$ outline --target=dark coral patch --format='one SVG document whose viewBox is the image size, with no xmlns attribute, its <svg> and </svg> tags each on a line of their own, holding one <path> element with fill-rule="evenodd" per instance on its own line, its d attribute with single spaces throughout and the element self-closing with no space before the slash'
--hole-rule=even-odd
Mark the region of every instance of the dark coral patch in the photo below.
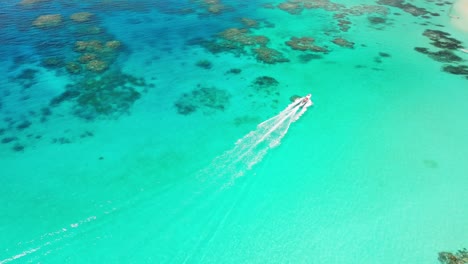
<svg viewBox="0 0 468 264">
<path fill-rule="evenodd" d="M 241 69 L 237 68 L 233 68 L 229 70 L 225 73 L 230 74 L 239 74 L 243 71 Z"/>
<path fill-rule="evenodd" d="M 312 60 L 322 59 L 323 57 L 323 56 L 316 54 L 312 54 L 308 53 L 310 54 L 302 54 L 298 56 L 300 62 L 302 63 L 306 63 Z"/>
<path fill-rule="evenodd" d="M 424 31 L 423 35 L 427 37 L 431 40 L 432 40 L 431 44 L 435 46 L 435 47 L 454 50 L 456 49 L 463 48 L 461 41 L 451 37 L 449 33 L 438 30 L 434 30 L 428 29 Z"/>
<path fill-rule="evenodd" d="M 31 126 L 32 123 L 31 122 L 26 120 L 27 121 L 24 121 L 18 124 L 16 128 L 19 130 L 23 130 Z"/>
<path fill-rule="evenodd" d="M 18 143 L 16 144 L 12 147 L 12 150 L 16 152 L 20 152 L 24 151 L 25 147 L 25 146 Z"/>
<path fill-rule="evenodd" d="M 1 142 L 3 144 L 7 144 L 9 143 L 17 140 L 17 137 L 6 137 L 2 139 Z"/>
<path fill-rule="evenodd" d="M 299 3 L 291 1 L 287 1 L 280 3 L 278 6 L 278 8 L 291 14 L 295 15 L 299 14 L 303 11 L 304 7 Z"/>
<path fill-rule="evenodd" d="M 352 48 L 350 49 L 354 48 L 354 44 L 356 43 L 347 40 L 343 38 L 336 38 L 332 40 L 333 43 L 339 46 L 347 48 Z"/>
<path fill-rule="evenodd" d="M 456 66 L 452 65 L 447 65 L 443 67 L 443 71 L 451 74 L 460 75 L 464 75 L 468 76 L 468 66 L 464 65 L 460 65 Z"/>
<path fill-rule="evenodd" d="M 141 94 L 149 87 L 142 78 L 137 78 L 133 76 L 119 72 L 114 72 L 95 78 L 85 79 L 74 84 L 68 85 L 63 93 L 52 99 L 50 103 L 51 106 L 56 106 L 65 101 L 69 101 L 73 104 L 74 114 L 81 118 L 92 119 L 99 117 L 117 117 L 124 113 L 128 113 L 132 105 L 140 98 Z"/>
<path fill-rule="evenodd" d="M 206 60 L 199 60 L 198 62 L 197 60 L 196 66 L 197 66 L 204 69 L 211 69 L 213 65 L 212 64 L 210 61 Z"/>
<path fill-rule="evenodd" d="M 13 82 L 14 81 L 19 84 L 25 89 L 29 88 L 36 83 L 36 75 L 38 72 L 37 70 L 28 68 L 26 69 L 25 69 L 19 74 L 13 78 Z"/>
<path fill-rule="evenodd" d="M 458 62 L 462 61 L 462 58 L 454 54 L 452 51 L 448 50 L 441 50 L 434 52 L 429 51 L 427 48 L 419 47 L 415 47 L 414 49 L 419 52 L 427 55 L 435 61 L 447 63 L 448 62 Z"/>
<path fill-rule="evenodd" d="M 391 57 L 391 55 L 387 53 L 383 52 L 379 52 L 379 56 L 382 57 L 386 58 Z"/>
<path fill-rule="evenodd" d="M 266 87 L 275 86 L 276 86 L 280 83 L 274 78 L 269 76 L 259 76 L 261 77 L 257 77 L 253 82 L 254 87 L 257 87 L 258 89 L 262 89 Z"/>
<path fill-rule="evenodd" d="M 230 94 L 226 91 L 218 88 L 212 87 L 211 88 L 203 87 L 204 88 L 193 89 L 190 93 L 186 93 L 182 94 L 178 100 L 174 104 L 179 114 L 186 115 L 190 114 L 198 110 L 202 111 L 206 114 L 210 113 L 214 111 L 221 111 L 225 110 L 229 103 L 230 99 Z"/>
<path fill-rule="evenodd" d="M 291 61 L 287 58 L 280 52 L 274 49 L 266 47 L 259 47 L 261 48 L 253 49 L 253 51 L 256 56 L 257 60 L 264 63 L 271 64 L 288 62 Z"/>
<path fill-rule="evenodd" d="M 387 20 L 386 19 L 386 18 L 374 16 L 370 16 L 369 15 L 368 20 L 371 24 L 376 25 L 385 24 Z"/>
<path fill-rule="evenodd" d="M 400 9 L 414 16 L 423 16 L 430 13 L 426 9 L 418 7 L 412 4 L 406 3 L 405 4 L 405 0 L 381 0 L 377 1 L 378 4 L 392 6 Z"/>
<path fill-rule="evenodd" d="M 274 94 L 278 95 L 279 94 L 278 89 L 279 83 L 275 78 L 268 76 L 260 76 L 253 80 L 251 87 L 257 92 L 262 93 L 269 96 Z"/>
<path fill-rule="evenodd" d="M 43 59 L 41 65 L 46 68 L 53 69 L 60 68 L 65 66 L 65 62 L 63 58 L 61 57 L 50 57 Z"/>
<path fill-rule="evenodd" d="M 308 37 L 293 37 L 288 41 L 286 41 L 286 45 L 290 47 L 295 50 L 304 51 L 325 52 L 327 52 L 327 49 L 323 47 L 318 46 L 314 44 L 315 40 L 314 38 Z"/>
</svg>

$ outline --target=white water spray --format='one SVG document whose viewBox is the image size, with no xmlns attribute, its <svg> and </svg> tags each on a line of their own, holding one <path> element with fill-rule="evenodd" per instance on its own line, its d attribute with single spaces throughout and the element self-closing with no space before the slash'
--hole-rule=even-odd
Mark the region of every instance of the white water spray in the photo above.
<svg viewBox="0 0 468 264">
<path fill-rule="evenodd" d="M 242 138 L 237 141 L 234 148 L 215 158 L 209 167 L 209 171 L 202 171 L 204 175 L 230 176 L 230 185 L 235 178 L 242 176 L 256 164 L 260 162 L 269 150 L 279 145 L 282 139 L 287 132 L 291 124 L 297 120 L 306 112 L 308 107 L 312 105 L 310 99 L 310 95 L 296 100 L 277 115 L 259 124 L 256 129 L 250 132 Z"/>
</svg>

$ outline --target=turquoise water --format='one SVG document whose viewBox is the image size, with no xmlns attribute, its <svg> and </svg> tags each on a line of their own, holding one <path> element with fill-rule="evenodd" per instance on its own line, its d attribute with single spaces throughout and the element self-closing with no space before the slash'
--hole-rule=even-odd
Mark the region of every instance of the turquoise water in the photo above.
<svg viewBox="0 0 468 264">
<path fill-rule="evenodd" d="M 468 202 L 466 198 L 468 166 L 467 81 L 468 54 L 458 50 L 468 44 L 468 35 L 455 29 L 449 21 L 450 3 L 439 1 L 420 1 L 409 7 L 400 1 L 271 1 L 84 1 L 80 3 L 61 1 L 6 1 L 0 6 L 0 52 L 2 56 L 0 84 L 0 205 L 0 263 L 438 263 L 438 252 L 455 251 L 468 246 Z M 290 96 L 313 94 L 314 105 L 290 128 L 278 147 L 268 149 L 262 159 L 254 160 L 255 153 L 245 159 L 256 164 L 250 169 L 236 162 L 240 153 L 228 156 L 235 143 L 263 121 L 281 112 L 290 102 Z M 308 41 L 297 51 L 285 43 L 293 37 L 311 37 L 321 50 L 312 50 Z M 259 57 L 262 48 L 271 56 Z M 430 52 L 417 52 L 416 47 L 425 48 Z M 448 65 L 458 70 L 442 70 Z"/>
</svg>

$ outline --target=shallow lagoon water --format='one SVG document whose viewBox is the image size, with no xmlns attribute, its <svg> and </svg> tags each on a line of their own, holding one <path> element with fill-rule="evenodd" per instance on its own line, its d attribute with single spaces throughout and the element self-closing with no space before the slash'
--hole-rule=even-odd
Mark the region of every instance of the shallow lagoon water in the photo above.
<svg viewBox="0 0 468 264">
<path fill-rule="evenodd" d="M 2 62 L 0 113 L 0 164 L 2 168 L 0 200 L 0 263 L 30 262 L 59 263 L 105 262 L 134 263 L 438 263 L 438 252 L 453 252 L 467 246 L 468 206 L 466 198 L 468 150 L 466 116 L 468 95 L 466 73 L 451 74 L 442 70 L 445 65 L 466 66 L 468 55 L 459 50 L 455 40 L 446 48 L 437 47 L 423 32 L 440 30 L 467 47 L 468 35 L 451 27 L 449 14 L 450 4 L 430 1 L 413 4 L 431 13 L 414 15 L 389 1 L 335 2 L 344 5 L 337 7 L 330 2 L 313 9 L 287 11 L 280 9 L 281 1 L 245 3 L 225 0 L 220 7 L 206 2 L 89 1 L 78 4 L 59 1 L 42 1 L 25 5 L 8 0 L 1 9 L 2 26 L 0 30 Z M 291 126 L 281 143 L 241 177 L 233 178 L 236 173 L 213 161 L 262 121 L 276 114 L 289 104 L 289 97 L 312 92 L 315 105 Z M 220 33 L 230 28 L 248 28 L 241 18 L 255 19 L 259 24 L 236 37 L 240 42 L 252 36 L 266 36 L 269 40 L 266 47 L 279 51 L 288 62 L 269 63 L 256 57 L 253 46 L 231 42 L 228 49 L 214 45 L 225 40 Z M 102 44 L 85 50 L 107 64 L 108 69 L 91 68 L 82 51 L 77 51 L 76 42 L 98 40 Z M 294 50 L 284 43 L 293 37 L 313 37 L 315 45 L 326 48 L 327 52 Z M 62 14 L 62 19 L 57 26 L 34 27 L 35 18 L 46 14 Z M 427 48 L 431 52 L 447 50 L 462 60 L 416 52 L 415 47 Z M 93 14 L 89 21 L 75 22 L 68 17 L 75 12 L 89 12 Z M 257 77 L 272 76 L 279 84 L 257 85 Z M 332 42 L 337 37 L 355 43 L 352 48 L 339 46 Z M 105 49 L 105 43 L 116 40 L 122 45 L 115 49 Z M 340 26 L 336 14 L 346 13 L 345 22 Z M 439 34 L 439 41 L 452 41 Z"/>
</svg>

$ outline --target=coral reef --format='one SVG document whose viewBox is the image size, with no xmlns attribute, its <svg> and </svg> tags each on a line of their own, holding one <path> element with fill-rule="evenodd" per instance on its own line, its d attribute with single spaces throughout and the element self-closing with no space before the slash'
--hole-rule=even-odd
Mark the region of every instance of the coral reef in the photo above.
<svg viewBox="0 0 468 264">
<path fill-rule="evenodd" d="M 290 1 L 285 1 L 287 2 L 283 2 L 278 5 L 278 8 L 289 13 L 293 15 L 299 14 L 303 11 L 304 7 L 299 3 Z"/>
<path fill-rule="evenodd" d="M 103 52 L 103 44 L 101 41 L 97 40 L 91 40 L 87 41 L 76 41 L 74 50 L 77 52 Z"/>
<path fill-rule="evenodd" d="M 12 150 L 16 152 L 20 152 L 24 151 L 25 147 L 24 145 L 17 143 L 12 147 Z"/>
<path fill-rule="evenodd" d="M 85 26 L 80 26 L 75 29 L 75 34 L 78 36 L 84 36 L 95 35 L 99 35 L 103 33 L 105 31 L 100 27 L 92 25 L 83 25 Z"/>
<path fill-rule="evenodd" d="M 261 76 L 254 79 L 254 80 L 251 85 L 252 88 L 257 92 L 264 93 L 262 94 L 269 95 L 278 94 L 278 89 L 279 83 L 275 78 L 268 76 Z"/>
<path fill-rule="evenodd" d="M 435 47 L 441 49 L 437 51 L 429 51 L 429 49 L 422 47 L 414 47 L 415 51 L 422 53 L 426 55 L 432 59 L 439 62 L 446 63 L 453 63 L 450 65 L 446 65 L 442 67 L 442 71 L 452 74 L 465 76 L 468 80 L 468 65 L 457 65 L 464 60 L 453 52 L 463 47 L 462 42 L 454 38 L 448 33 L 441 31 L 437 30 L 427 29 L 422 34 L 431 40 L 430 44 Z"/>
<path fill-rule="evenodd" d="M 436 47 L 441 48 L 454 50 L 456 49 L 463 48 L 460 41 L 451 37 L 450 38 L 450 34 L 442 31 L 428 29 L 424 31 L 423 35 L 427 37 L 431 40 L 432 40 L 431 44 Z"/>
<path fill-rule="evenodd" d="M 287 0 L 282 2 L 277 5 L 278 8 L 293 15 L 297 15 L 301 14 L 304 10 L 313 9 L 321 9 L 325 10 L 329 12 L 340 12 L 335 14 L 334 14 L 333 18 L 338 21 L 338 26 L 341 31 L 345 32 L 349 30 L 351 26 L 351 22 L 347 18 L 347 16 L 375 15 L 386 16 L 388 13 L 388 8 L 382 6 L 376 5 L 367 5 L 363 4 L 349 7 L 349 8 L 342 4 L 334 3 L 329 0 Z M 268 5 L 263 8 L 274 8 L 274 5 Z"/>
<path fill-rule="evenodd" d="M 258 61 L 270 64 L 290 61 L 284 57 L 281 52 L 268 47 L 269 39 L 265 36 L 251 34 L 250 30 L 246 28 L 229 28 L 217 34 L 217 38 L 211 41 L 193 40 L 191 42 L 199 44 L 209 51 L 214 54 L 222 52 L 227 52 L 232 53 L 237 56 L 246 55 L 254 56 Z"/>
<path fill-rule="evenodd" d="M 89 61 L 86 65 L 86 69 L 90 71 L 100 73 L 108 69 L 108 64 L 104 61 L 96 59 Z"/>
<path fill-rule="evenodd" d="M 405 0 L 378 0 L 377 2 L 378 4 L 390 6 L 398 8 L 414 16 L 423 16 L 429 14 L 429 13 L 430 12 L 423 8 L 421 8 L 409 3 L 405 3 Z"/>
<path fill-rule="evenodd" d="M 243 71 L 241 69 L 237 68 L 233 68 L 231 69 L 225 73 L 229 74 L 239 74 Z"/>
<path fill-rule="evenodd" d="M 51 0 L 22 0 L 20 3 L 20 5 L 25 6 L 29 6 L 38 4 L 50 1 Z"/>
<path fill-rule="evenodd" d="M 215 15 L 219 14 L 229 9 L 228 7 L 223 4 L 220 0 L 195 0 L 195 2 L 196 2 L 202 6 L 208 13 Z"/>
<path fill-rule="evenodd" d="M 17 140 L 19 138 L 15 137 L 4 137 L 6 138 L 2 138 L 1 143 L 3 144 L 7 144 Z"/>
<path fill-rule="evenodd" d="M 38 71 L 34 69 L 26 68 L 19 74 L 16 76 L 12 78 L 12 80 L 22 86 L 23 89 L 27 89 L 34 85 L 36 82 L 36 75 Z"/>
<path fill-rule="evenodd" d="M 307 53 L 309 54 L 302 54 L 298 56 L 300 62 L 303 63 L 307 63 L 311 61 L 312 60 L 317 59 L 321 59 L 324 57 L 322 56 L 317 54 L 313 54 Z"/>
<path fill-rule="evenodd" d="M 455 253 L 445 252 L 439 252 L 438 256 L 438 260 L 443 264 L 467 264 L 468 262 L 468 250 L 465 248 L 461 250 L 459 250 Z"/>
<path fill-rule="evenodd" d="M 122 47 L 122 43 L 120 41 L 116 40 L 110 40 L 112 41 L 108 41 L 105 43 L 105 47 L 110 49 L 112 50 L 116 50 Z"/>
<path fill-rule="evenodd" d="M 51 69 L 64 67 L 65 66 L 65 62 L 63 58 L 61 57 L 49 57 L 42 60 L 41 65 L 47 68 Z"/>
<path fill-rule="evenodd" d="M 333 43 L 339 46 L 349 48 L 354 48 L 354 42 L 351 42 L 343 38 L 336 38 L 332 40 Z"/>
<path fill-rule="evenodd" d="M 384 58 L 388 58 L 392 56 L 391 55 L 387 53 L 383 52 L 379 52 L 379 56 Z"/>
<path fill-rule="evenodd" d="M 313 38 L 309 37 L 293 37 L 288 41 L 286 41 L 286 45 L 290 47 L 295 50 L 304 51 L 324 52 L 328 52 L 326 48 L 315 45 L 314 44 L 315 40 Z"/>
<path fill-rule="evenodd" d="M 73 62 L 68 62 L 65 67 L 68 73 L 73 74 L 77 74 L 81 73 L 82 69 L 82 68 L 79 63 Z"/>
<path fill-rule="evenodd" d="M 124 113 L 128 113 L 135 101 L 139 99 L 142 93 L 149 87 L 143 79 L 134 77 L 120 72 L 112 72 L 98 77 L 85 79 L 74 84 L 67 85 L 66 90 L 61 94 L 50 101 L 50 106 L 56 107 L 66 101 L 71 102 L 74 107 L 74 114 L 85 119 L 94 119 L 98 117 L 117 117 Z"/>
<path fill-rule="evenodd" d="M 74 21 L 79 23 L 91 21 L 93 17 L 95 15 L 89 12 L 77 12 L 79 13 L 75 13 L 70 16 L 70 19 Z"/>
<path fill-rule="evenodd" d="M 210 61 L 206 60 L 199 60 L 198 62 L 197 60 L 196 66 L 197 66 L 204 69 L 211 69 L 213 65 L 212 64 Z"/>
<path fill-rule="evenodd" d="M 97 59 L 97 55 L 93 53 L 85 53 L 81 55 L 78 59 L 79 62 L 82 63 L 87 63 L 93 60 L 96 60 Z"/>
<path fill-rule="evenodd" d="M 269 41 L 268 37 L 262 36 L 255 36 L 248 34 L 250 32 L 246 29 L 230 28 L 219 34 L 221 38 L 231 42 L 237 43 L 243 46 L 252 45 L 262 45 L 262 46 L 266 45 Z"/>
<path fill-rule="evenodd" d="M 245 18 L 241 18 L 241 22 L 247 27 L 252 28 L 257 28 L 259 26 L 259 22 L 257 20 L 249 18 L 243 17 Z"/>
<path fill-rule="evenodd" d="M 51 14 L 47 15 L 42 15 L 38 17 L 33 21 L 32 25 L 39 28 L 48 28 L 57 27 L 61 25 L 62 23 L 62 16 L 59 14 Z"/>
<path fill-rule="evenodd" d="M 89 40 L 87 41 L 76 41 L 75 43 L 74 50 L 78 53 L 82 53 L 78 59 L 81 64 L 84 64 L 84 68 L 89 72 L 100 73 L 108 70 L 110 65 L 116 60 L 119 51 L 122 46 L 121 41 L 113 40 L 105 42 L 98 40 Z M 74 73 L 81 73 L 75 65 L 70 65 L 72 70 L 69 70 L 69 72 Z"/>
<path fill-rule="evenodd" d="M 214 113 L 212 112 L 216 111 L 224 111 L 229 104 L 230 98 L 230 94 L 226 91 L 218 88 L 212 87 L 211 88 L 203 87 L 192 90 L 190 93 L 183 93 L 178 100 L 174 104 L 176 108 L 178 113 L 182 115 L 187 115 L 199 110 L 206 114 Z"/>
<path fill-rule="evenodd" d="M 447 65 L 443 67 L 443 71 L 446 72 L 457 75 L 465 75 L 468 79 L 468 66 L 464 65 L 452 66 L 454 65 Z"/>
<path fill-rule="evenodd" d="M 432 59 L 439 62 L 445 62 L 443 63 L 452 62 L 458 62 L 462 61 L 462 58 L 456 55 L 450 50 L 441 50 L 434 52 L 429 51 L 427 48 L 419 47 L 415 47 L 415 50 L 419 52 L 427 55 Z"/>
<path fill-rule="evenodd" d="M 30 121 L 24 120 L 26 121 L 23 121 L 19 124 L 18 124 L 16 128 L 18 129 L 16 130 L 23 130 L 31 126 L 32 123 Z"/>
<path fill-rule="evenodd" d="M 279 84 L 279 83 L 275 78 L 268 76 L 260 76 L 255 79 L 252 84 L 257 90 L 261 90 L 272 86 L 278 86 Z"/>
<path fill-rule="evenodd" d="M 284 57 L 284 55 L 280 52 L 274 49 L 266 47 L 261 47 L 252 50 L 256 56 L 257 60 L 264 63 L 271 64 L 287 62 L 291 61 L 290 60 Z"/>
</svg>

